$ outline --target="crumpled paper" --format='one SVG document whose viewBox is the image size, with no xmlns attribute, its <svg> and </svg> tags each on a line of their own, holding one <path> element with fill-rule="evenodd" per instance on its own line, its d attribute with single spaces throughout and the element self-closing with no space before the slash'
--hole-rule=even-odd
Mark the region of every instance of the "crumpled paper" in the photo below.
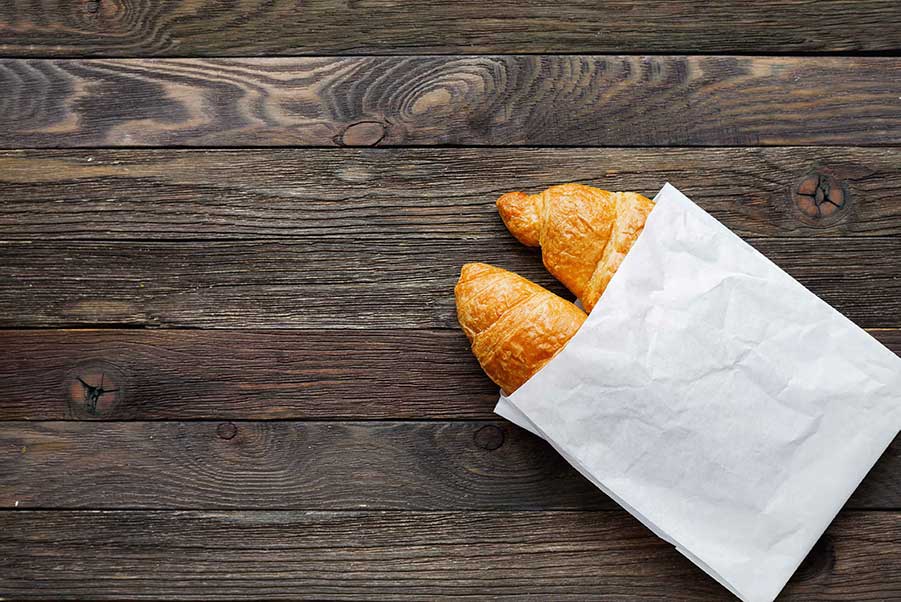
<svg viewBox="0 0 901 602">
<path fill-rule="evenodd" d="M 669 184 L 659 192 L 646 226 L 586 322 L 562 352 L 511 396 L 501 397 L 495 412 L 548 440 L 580 472 L 653 531 L 745 602 L 773 601 L 870 468 L 901 429 L 901 359 L 808 290 Z"/>
</svg>

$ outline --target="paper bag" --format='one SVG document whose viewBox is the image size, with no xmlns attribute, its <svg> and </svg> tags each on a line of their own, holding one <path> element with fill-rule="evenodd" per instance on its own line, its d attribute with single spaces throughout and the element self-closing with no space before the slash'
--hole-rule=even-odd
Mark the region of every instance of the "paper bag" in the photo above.
<svg viewBox="0 0 901 602">
<path fill-rule="evenodd" d="M 901 359 L 804 287 L 668 184 L 658 195 L 644 229 L 584 325 L 556 358 L 508 398 L 502 397 L 495 412 L 548 440 L 572 465 L 637 518 L 744 601 L 772 601 L 856 487 L 901 428 Z"/>
</svg>

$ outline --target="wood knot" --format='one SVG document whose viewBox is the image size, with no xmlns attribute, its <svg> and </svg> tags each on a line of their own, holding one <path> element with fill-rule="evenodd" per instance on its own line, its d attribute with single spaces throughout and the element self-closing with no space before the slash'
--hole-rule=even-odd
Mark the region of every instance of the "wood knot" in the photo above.
<svg viewBox="0 0 901 602">
<path fill-rule="evenodd" d="M 386 133 L 386 125 L 377 121 L 362 121 L 350 125 L 345 129 L 338 142 L 341 146 L 375 146 L 383 139 Z"/>
<path fill-rule="evenodd" d="M 217 433 L 218 437 L 222 439 L 229 440 L 235 437 L 237 433 L 237 426 L 230 422 L 220 423 L 217 427 Z"/>
<path fill-rule="evenodd" d="M 844 183 L 838 180 L 830 170 L 824 169 L 817 169 L 804 176 L 796 185 L 793 192 L 794 201 L 806 222 L 816 225 L 830 223 L 847 207 L 849 200 L 849 193 Z"/>
<path fill-rule="evenodd" d="M 96 26 L 107 26 L 116 21 L 123 21 L 126 15 L 128 8 L 127 3 L 120 0 L 82 0 L 81 5 L 83 14 L 87 23 L 92 23 Z"/>
<path fill-rule="evenodd" d="M 84 363 L 69 371 L 66 380 L 66 387 L 69 415 L 74 418 L 84 419 L 99 418 L 108 418 L 124 397 L 125 391 L 125 379 L 123 373 L 117 366 L 105 361 L 93 361 Z"/>
<path fill-rule="evenodd" d="M 505 437 L 504 432 L 501 428 L 493 425 L 486 425 L 477 430 L 474 435 L 474 441 L 477 446 L 488 451 L 494 451 L 503 445 Z"/>
<path fill-rule="evenodd" d="M 835 549 L 832 540 L 828 534 L 824 534 L 813 547 L 799 567 L 794 577 L 796 581 L 806 581 L 814 579 L 822 575 L 829 574 L 834 568 L 836 561 Z"/>
</svg>

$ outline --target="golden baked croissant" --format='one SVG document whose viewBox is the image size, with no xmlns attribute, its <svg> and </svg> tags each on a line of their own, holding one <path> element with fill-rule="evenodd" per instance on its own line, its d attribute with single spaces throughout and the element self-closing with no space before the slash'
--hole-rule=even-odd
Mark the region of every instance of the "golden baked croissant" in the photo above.
<svg viewBox="0 0 901 602">
<path fill-rule="evenodd" d="M 556 355 L 576 332 L 587 317 L 578 307 L 534 283 L 514 273 L 484 263 L 470 263 L 463 266 L 455 291 L 458 319 L 472 346 L 472 350 L 485 372 L 507 394 L 511 394 Z"/>
<path fill-rule="evenodd" d="M 500 197 L 497 202 L 498 212 L 509 230 L 522 244 L 541 247 L 543 262 L 548 271 L 578 297 L 588 312 L 592 310 L 633 243 L 641 232 L 647 217 L 653 207 L 653 202 L 640 194 L 629 192 L 611 192 L 579 184 L 564 184 L 551 187 L 538 194 L 530 195 L 520 192 L 510 192 Z"/>
</svg>

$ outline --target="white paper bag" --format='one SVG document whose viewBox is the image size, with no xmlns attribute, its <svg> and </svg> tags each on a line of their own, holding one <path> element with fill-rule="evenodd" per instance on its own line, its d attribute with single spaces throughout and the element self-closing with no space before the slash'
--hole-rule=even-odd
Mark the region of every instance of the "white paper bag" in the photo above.
<svg viewBox="0 0 901 602">
<path fill-rule="evenodd" d="M 495 412 L 548 440 L 572 465 L 637 518 L 744 601 L 772 601 L 856 487 L 901 429 L 901 359 L 805 288 L 670 185 L 661 189 L 644 229 L 586 322 L 558 356 L 508 398 L 501 397 Z"/>
</svg>

